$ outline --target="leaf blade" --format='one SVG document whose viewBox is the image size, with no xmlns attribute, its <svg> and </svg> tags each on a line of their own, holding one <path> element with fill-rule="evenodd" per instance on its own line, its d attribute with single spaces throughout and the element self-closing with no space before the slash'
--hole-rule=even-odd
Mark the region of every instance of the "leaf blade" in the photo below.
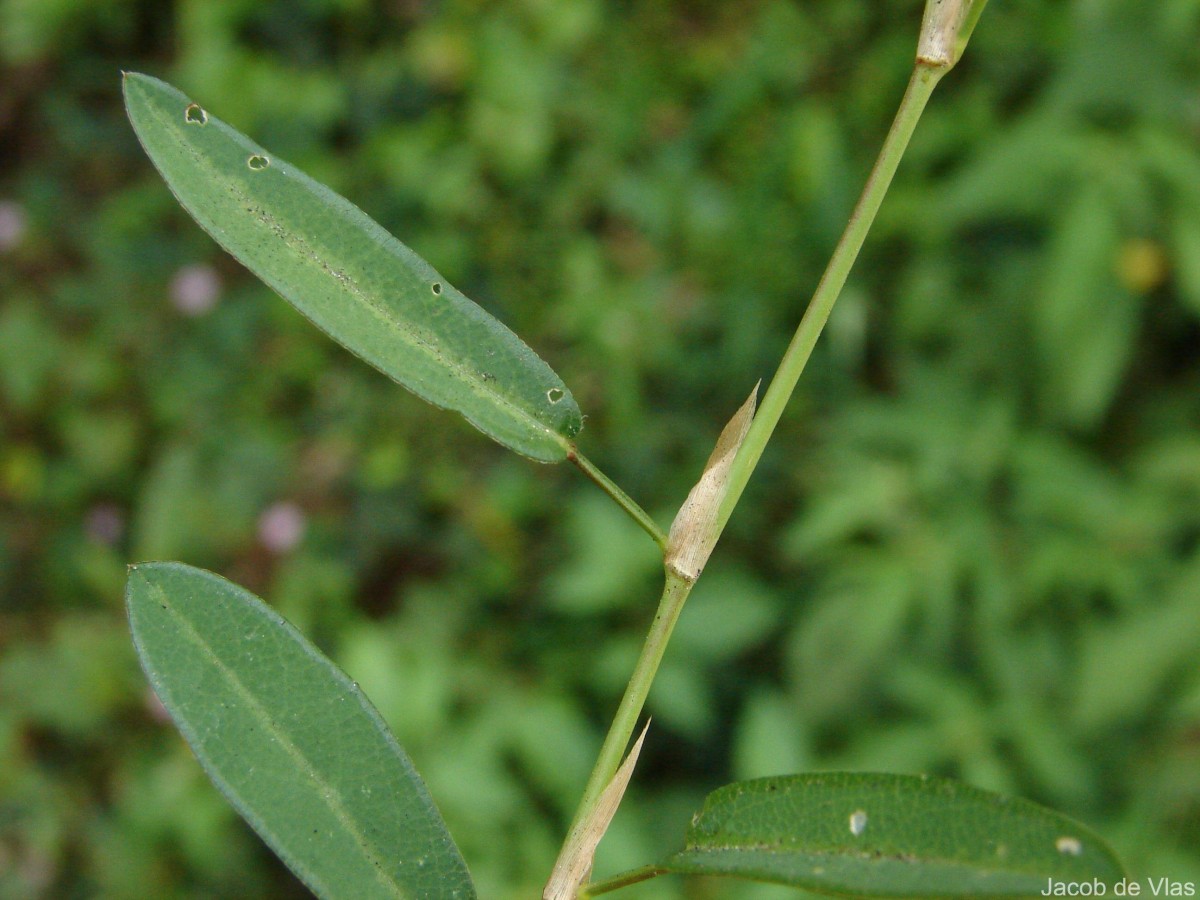
<svg viewBox="0 0 1200 900">
<path fill-rule="evenodd" d="M 822 773 L 761 779 L 729 785 L 712 793 L 688 829 L 684 850 L 663 861 L 662 868 L 678 873 L 734 876 L 769 881 L 826 892 L 881 897 L 1039 896 L 1051 878 L 1069 882 L 1118 880 L 1124 876 L 1117 858 L 1098 836 L 1074 821 L 1024 800 L 1008 798 L 945 779 L 866 773 Z"/>
<path fill-rule="evenodd" d="M 507 447 L 541 462 L 565 460 L 573 437 L 582 427 L 582 415 L 569 390 L 553 370 L 510 330 L 446 282 L 435 269 L 355 206 L 211 115 L 169 84 L 139 73 L 124 74 L 125 107 L 140 142 L 173 193 L 191 216 L 223 247 L 333 339 L 428 402 L 460 413 L 480 430 Z"/>
<path fill-rule="evenodd" d="M 125 599 L 138 656 L 153 687 L 211 779 L 245 819 L 300 878 L 320 897 L 415 898 L 475 898 L 467 868 L 412 763 L 358 687 L 298 632 L 254 595 L 214 574 L 178 563 L 151 563 L 131 567 Z"/>
</svg>

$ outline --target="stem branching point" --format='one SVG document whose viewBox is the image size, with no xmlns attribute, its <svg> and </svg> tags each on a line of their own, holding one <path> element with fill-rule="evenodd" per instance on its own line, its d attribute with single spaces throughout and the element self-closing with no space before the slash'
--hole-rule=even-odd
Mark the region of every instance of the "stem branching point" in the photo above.
<svg viewBox="0 0 1200 900">
<path fill-rule="evenodd" d="M 660 604 L 573 821 L 563 852 L 569 854 L 573 834 L 596 815 L 607 786 L 613 782 L 683 605 L 755 469 L 840 294 L 927 103 L 937 84 L 959 59 L 987 0 L 927 0 L 916 63 L 901 103 L 861 195 L 757 412 L 753 403 L 758 388 L 722 434 L 701 479 L 680 512 L 668 538 L 638 505 L 573 448 L 567 456 L 650 534 L 664 551 L 666 578 Z M 651 866 L 580 888 L 579 897 L 593 896 L 662 874 L 661 868 Z"/>
</svg>

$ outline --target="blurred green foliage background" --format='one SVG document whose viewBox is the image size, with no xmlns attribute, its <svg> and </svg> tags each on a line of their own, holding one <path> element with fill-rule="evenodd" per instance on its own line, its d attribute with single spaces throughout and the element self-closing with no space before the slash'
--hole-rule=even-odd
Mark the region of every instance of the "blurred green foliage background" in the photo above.
<svg viewBox="0 0 1200 900">
<path fill-rule="evenodd" d="M 757 379 L 769 378 L 862 183 L 907 78 L 921 9 L 918 0 L 442 0 L 178 0 L 0 0 L 0 897 L 297 897 L 305 894 L 215 793 L 149 694 L 133 657 L 121 604 L 127 562 L 170 557 L 217 570 L 263 595 L 359 679 L 415 758 L 488 898 L 537 896 L 652 612 L 658 568 L 651 543 L 572 468 L 529 464 L 405 393 L 328 341 L 227 257 L 184 215 L 139 149 L 120 107 L 121 68 L 163 76 L 261 143 L 355 201 L 532 344 L 565 377 L 588 417 L 580 446 L 665 523 L 686 494 L 722 425 Z M 671 850 L 706 792 L 732 779 L 824 767 L 941 773 L 1045 802 L 1108 835 L 1136 876 L 1200 880 L 1200 1 L 992 0 L 961 67 L 940 88 L 790 411 L 683 617 L 649 705 L 654 723 L 633 790 L 600 854 L 600 875 Z M 664 878 L 627 892 L 644 898 L 796 896 L 768 888 Z"/>
</svg>

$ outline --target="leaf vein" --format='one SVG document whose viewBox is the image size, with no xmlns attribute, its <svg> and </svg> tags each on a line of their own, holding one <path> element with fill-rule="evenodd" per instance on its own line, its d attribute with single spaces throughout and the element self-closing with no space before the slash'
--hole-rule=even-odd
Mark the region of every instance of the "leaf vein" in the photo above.
<svg viewBox="0 0 1200 900">
<path fill-rule="evenodd" d="M 246 705 L 259 719 L 262 726 L 304 773 L 319 789 L 330 810 L 371 861 L 373 870 L 380 882 L 398 898 L 408 897 L 403 887 L 385 872 L 382 863 L 384 857 L 383 848 L 376 847 L 359 825 L 345 804 L 338 788 L 328 781 L 287 734 L 276 726 L 269 712 L 236 673 L 220 657 L 213 647 L 176 608 L 166 591 L 158 584 L 148 581 L 148 586 L 161 607 L 169 613 L 189 639 L 199 648 Z"/>
</svg>

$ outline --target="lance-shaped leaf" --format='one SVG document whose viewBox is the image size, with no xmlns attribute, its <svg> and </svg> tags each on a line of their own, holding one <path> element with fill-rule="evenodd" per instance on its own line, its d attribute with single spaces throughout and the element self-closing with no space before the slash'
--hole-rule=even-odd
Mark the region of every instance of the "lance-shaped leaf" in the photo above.
<svg viewBox="0 0 1200 900">
<path fill-rule="evenodd" d="M 417 772 L 383 721 L 357 686 L 286 621 L 251 593 L 209 572 L 174 562 L 131 566 L 125 598 L 136 649 L 151 684 L 211 779 L 252 827 L 318 896 L 328 898 L 475 898 L 467 868 Z"/>
<path fill-rule="evenodd" d="M 170 85 L 146 75 L 127 73 L 123 82 L 127 110 L 141 144 L 180 203 L 216 241 L 335 340 L 425 400 L 461 413 L 482 431 L 513 450 L 542 462 L 563 460 L 583 422 L 578 406 L 558 375 L 510 330 L 451 286 L 431 266 L 356 207 L 216 118 Z"/>
<path fill-rule="evenodd" d="M 781 883 L 822 892 L 872 897 L 1037 897 L 1050 882 L 1111 884 L 1123 878 L 1121 866 L 1106 844 L 1088 829 L 1066 817 L 1020 799 L 1008 798 L 950 780 L 891 774 L 831 773 L 768 778 L 729 785 L 711 794 L 687 831 L 684 850 L 663 861 L 659 871 L 734 876 Z"/>
</svg>

